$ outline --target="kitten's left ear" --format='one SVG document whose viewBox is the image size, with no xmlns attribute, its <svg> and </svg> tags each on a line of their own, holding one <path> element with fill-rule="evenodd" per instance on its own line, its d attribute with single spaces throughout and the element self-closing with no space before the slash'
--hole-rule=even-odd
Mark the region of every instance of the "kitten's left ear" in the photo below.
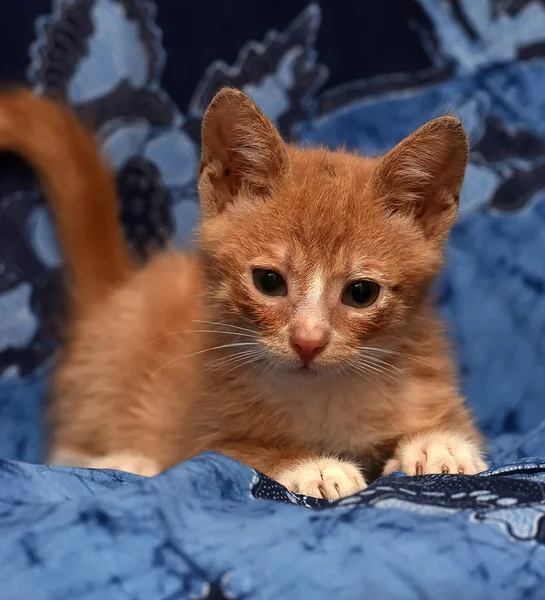
<svg viewBox="0 0 545 600">
<path fill-rule="evenodd" d="M 460 191 L 463 181 L 469 152 L 467 135 L 460 121 L 453 117 L 441 117 L 426 124 L 400 143 L 379 161 L 371 180 L 371 190 L 391 211 L 410 215 L 419 223 L 427 237 L 438 242 L 444 242 L 456 218 Z"/>
<path fill-rule="evenodd" d="M 226 88 L 217 93 L 204 115 L 202 127 L 202 151 L 199 175 L 199 192 L 203 217 L 211 217 L 222 212 L 228 205 L 236 200 L 240 192 L 245 192 L 252 196 L 264 198 L 271 194 L 275 186 L 289 171 L 289 161 L 286 147 L 280 135 L 274 126 L 246 94 L 231 88 Z"/>
</svg>

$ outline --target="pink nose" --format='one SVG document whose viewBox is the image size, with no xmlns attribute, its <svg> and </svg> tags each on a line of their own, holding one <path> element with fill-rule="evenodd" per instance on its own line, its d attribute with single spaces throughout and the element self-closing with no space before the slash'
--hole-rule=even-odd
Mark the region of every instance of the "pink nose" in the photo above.
<svg viewBox="0 0 545 600">
<path fill-rule="evenodd" d="M 302 334 L 294 333 L 291 340 L 294 348 L 305 366 L 308 366 L 316 357 L 319 354 L 323 351 L 327 344 L 327 339 L 325 335 L 313 335 L 311 336 Z"/>
</svg>

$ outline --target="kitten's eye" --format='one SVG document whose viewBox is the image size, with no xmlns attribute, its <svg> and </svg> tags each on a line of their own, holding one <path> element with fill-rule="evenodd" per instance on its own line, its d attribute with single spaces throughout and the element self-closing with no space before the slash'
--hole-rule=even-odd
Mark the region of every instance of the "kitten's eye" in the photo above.
<svg viewBox="0 0 545 600">
<path fill-rule="evenodd" d="M 287 295 L 287 284 L 281 275 L 272 270 L 256 269 L 253 272 L 253 278 L 256 288 L 265 295 L 274 297 Z"/>
<path fill-rule="evenodd" d="M 356 308 L 364 308 L 373 304 L 378 298 L 380 291 L 380 286 L 375 282 L 367 280 L 362 280 L 353 283 L 347 286 L 343 293 L 342 302 L 346 305 Z"/>
</svg>

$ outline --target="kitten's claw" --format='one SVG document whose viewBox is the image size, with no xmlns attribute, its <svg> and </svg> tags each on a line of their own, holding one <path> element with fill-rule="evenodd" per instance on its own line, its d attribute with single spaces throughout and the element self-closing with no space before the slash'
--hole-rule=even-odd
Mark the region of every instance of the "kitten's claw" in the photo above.
<svg viewBox="0 0 545 600">
<path fill-rule="evenodd" d="M 482 459 L 480 451 L 477 445 L 460 434 L 444 432 L 429 432 L 401 440 L 392 458 L 386 464 L 383 471 L 383 475 L 387 475 L 395 471 L 401 471 L 409 475 L 438 474 L 461 474 L 472 475 L 487 470 L 487 465 Z"/>
<path fill-rule="evenodd" d="M 308 496 L 333 500 L 348 496 L 366 488 L 367 484 L 358 467 L 351 463 L 333 458 L 312 458 L 299 463 L 292 468 L 281 473 L 277 480 L 283 485 L 292 491 Z"/>
</svg>

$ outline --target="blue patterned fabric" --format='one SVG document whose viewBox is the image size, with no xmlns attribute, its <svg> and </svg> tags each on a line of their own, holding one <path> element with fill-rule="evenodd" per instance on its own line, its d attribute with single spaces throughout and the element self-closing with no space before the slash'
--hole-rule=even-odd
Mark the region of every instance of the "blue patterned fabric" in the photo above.
<svg viewBox="0 0 545 600">
<path fill-rule="evenodd" d="M 195 177 L 199 153 L 199 128 L 204 109 L 219 86 L 234 85 L 248 92 L 289 140 L 353 148 L 371 156 L 385 151 L 424 122 L 447 111 L 461 115 L 473 144 L 458 219 L 451 239 L 447 264 L 437 284 L 437 298 L 455 341 L 462 386 L 483 430 L 489 437 L 492 470 L 481 476 L 388 477 L 356 496 L 333 505 L 293 495 L 251 469 L 219 455 L 206 454 L 151 480 L 121 473 L 41 467 L 43 456 L 42 407 L 65 313 L 62 266 L 49 213 L 33 173 L 16 156 L 0 156 L 0 373 L 0 565 L 0 599 L 43 599 L 320 598 L 545 599 L 545 64 L 545 2 L 536 0 L 350 0 L 320 3 L 237 0 L 233 3 L 132 0 L 27 0 L 10 8 L 10 17 L 0 21 L 1 79 L 26 79 L 37 92 L 62 95 L 82 114 L 93 116 L 98 139 L 116 174 L 121 201 L 121 219 L 135 256 L 140 260 L 170 239 L 185 247 L 198 217 Z"/>
</svg>

